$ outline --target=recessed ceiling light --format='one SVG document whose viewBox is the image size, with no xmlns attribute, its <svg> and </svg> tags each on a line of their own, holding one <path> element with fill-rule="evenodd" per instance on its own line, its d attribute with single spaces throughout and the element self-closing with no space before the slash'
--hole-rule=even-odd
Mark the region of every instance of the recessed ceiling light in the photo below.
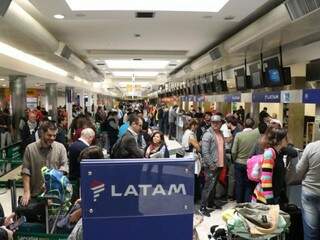
<svg viewBox="0 0 320 240">
<path fill-rule="evenodd" d="M 141 34 L 134 34 L 135 39 L 136 38 L 140 38 L 141 36 Z"/>
<path fill-rule="evenodd" d="M 109 68 L 120 69 L 164 69 L 169 63 L 169 61 L 163 60 L 138 60 L 140 61 L 132 60 L 106 60 L 105 62 Z"/>
<path fill-rule="evenodd" d="M 4 81 L 5 79 L 4 78 L 0 78 L 0 81 Z"/>
<path fill-rule="evenodd" d="M 229 15 L 231 16 L 227 16 L 223 19 L 226 20 L 227 20 L 227 21 L 235 19 L 235 16 L 233 16 Z"/>
<path fill-rule="evenodd" d="M 72 11 L 150 11 L 154 12 L 158 11 L 189 12 L 219 12 L 230 0 L 196 0 L 198 1 L 190 0 L 184 0 L 182 5 L 180 0 L 163 0 L 159 1 L 143 0 L 119 0 L 115 1 L 107 0 L 103 1 L 99 0 L 66 0 L 67 3 Z"/>
<path fill-rule="evenodd" d="M 2 84 L 3 87 L 6 87 L 6 84 Z"/>
<path fill-rule="evenodd" d="M 63 19 L 66 17 L 64 15 L 60 14 L 56 14 L 55 13 L 54 18 L 59 19 Z"/>
</svg>

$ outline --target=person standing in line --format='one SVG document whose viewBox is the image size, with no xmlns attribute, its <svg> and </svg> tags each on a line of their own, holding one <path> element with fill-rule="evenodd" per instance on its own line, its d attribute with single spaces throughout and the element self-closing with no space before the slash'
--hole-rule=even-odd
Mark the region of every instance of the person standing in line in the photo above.
<svg viewBox="0 0 320 240">
<path fill-rule="evenodd" d="M 117 142 L 112 149 L 112 152 L 113 158 L 122 159 L 139 158 L 143 158 L 144 156 L 144 150 L 140 148 L 139 149 L 138 140 L 138 136 L 141 131 L 143 123 L 143 120 L 135 114 L 131 114 L 128 119 L 129 123 L 129 127 L 126 133 L 120 138 L 119 138 Z"/>
<path fill-rule="evenodd" d="M 207 207 L 208 202 L 210 195 L 213 190 L 214 193 L 221 169 L 224 167 L 225 153 L 224 138 L 220 129 L 222 124 L 222 119 L 220 115 L 215 114 L 211 118 L 211 128 L 208 129 L 203 136 L 202 141 L 202 155 L 204 164 L 203 169 L 205 176 L 205 184 L 201 196 L 201 206 L 199 212 L 203 215 L 208 217 L 210 216 L 210 212 Z"/>
<path fill-rule="evenodd" d="M 200 123 L 197 129 L 196 135 L 197 137 L 197 141 L 200 142 L 202 138 L 202 137 L 207 130 L 208 129 L 211 127 L 211 116 L 212 116 L 211 112 L 206 112 L 203 119 Z"/>
<path fill-rule="evenodd" d="M 177 105 L 174 105 L 169 111 L 169 115 L 168 119 L 169 123 L 169 139 L 172 140 L 176 137 L 176 126 L 177 114 L 176 109 L 177 111 Z"/>
<path fill-rule="evenodd" d="M 55 141 L 56 136 L 57 132 L 57 127 L 53 122 L 47 121 L 41 125 L 42 134 L 40 139 L 36 142 L 30 144 L 26 147 L 24 155 L 21 173 L 22 177 L 24 191 L 21 203 L 24 207 L 28 205 L 31 197 L 35 197 L 43 192 L 44 180 L 41 172 L 41 168 L 45 166 L 63 171 L 63 172 L 68 173 L 68 162 L 67 153 L 65 148 L 62 144 Z"/>
<path fill-rule="evenodd" d="M 249 180 L 247 176 L 247 161 L 249 157 L 252 150 L 259 139 L 260 135 L 259 129 L 257 128 L 253 130 L 253 127 L 255 123 L 253 119 L 247 118 L 245 121 L 245 129 L 241 132 L 235 135 L 233 143 L 231 152 L 232 154 L 232 158 L 234 162 L 235 174 L 234 173 L 235 179 L 235 196 L 237 203 L 250 202 L 252 193 Z"/>
<path fill-rule="evenodd" d="M 302 211 L 303 224 L 304 236 L 304 240 L 319 240 L 320 232 L 320 167 L 320 141 L 316 141 L 308 144 L 305 148 L 300 159 L 297 164 L 293 169 L 298 178 L 302 180 L 302 189 L 301 193 Z M 289 162 L 289 171 L 293 167 Z"/>
</svg>

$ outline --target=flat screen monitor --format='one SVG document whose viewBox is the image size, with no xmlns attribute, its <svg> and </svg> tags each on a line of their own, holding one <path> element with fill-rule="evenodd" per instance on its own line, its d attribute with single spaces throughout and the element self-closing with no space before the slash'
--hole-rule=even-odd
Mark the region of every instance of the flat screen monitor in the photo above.
<svg viewBox="0 0 320 240">
<path fill-rule="evenodd" d="M 252 88 L 259 88 L 263 87 L 263 84 L 262 75 L 261 71 L 256 71 L 258 72 L 252 72 L 251 75 L 251 84 Z"/>
<path fill-rule="evenodd" d="M 272 87 L 277 86 L 283 86 L 284 84 L 282 70 L 279 62 L 279 58 L 277 56 L 275 57 L 274 57 L 264 60 L 265 74 L 265 80 L 266 86 Z"/>
<path fill-rule="evenodd" d="M 260 88 L 264 87 L 264 84 L 263 73 L 261 69 L 260 63 L 256 63 L 249 66 L 250 73 L 250 77 L 251 83 L 250 81 L 251 88 L 256 89 L 256 88 Z"/>
<path fill-rule="evenodd" d="M 320 61 L 316 61 L 314 62 L 310 62 L 310 63 L 306 65 L 306 80 L 309 81 L 319 81 L 320 79 Z"/>
<path fill-rule="evenodd" d="M 216 92 L 224 92 L 228 91 L 227 82 L 223 80 L 218 80 L 216 83 Z"/>
<path fill-rule="evenodd" d="M 289 67 L 286 67 L 282 68 L 282 73 L 283 77 L 284 85 L 290 85 L 292 81 L 291 80 L 291 68 Z"/>
<path fill-rule="evenodd" d="M 245 68 L 239 68 L 241 69 L 237 69 L 233 72 L 235 73 L 236 85 L 237 90 L 244 90 L 248 89 L 250 85 L 248 81 L 248 77 L 246 75 Z"/>
</svg>

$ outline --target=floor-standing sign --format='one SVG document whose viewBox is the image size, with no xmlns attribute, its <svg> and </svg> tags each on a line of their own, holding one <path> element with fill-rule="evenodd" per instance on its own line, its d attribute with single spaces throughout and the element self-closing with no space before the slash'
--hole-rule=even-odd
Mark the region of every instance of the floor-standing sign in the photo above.
<svg viewBox="0 0 320 240">
<path fill-rule="evenodd" d="M 84 160 L 81 164 L 81 189 L 83 213 L 83 223 L 84 239 L 97 240 L 105 239 L 118 240 L 138 239 L 143 240 L 192 240 L 192 234 L 193 217 L 194 209 L 193 203 L 194 187 L 194 161 L 190 159 L 142 160 L 143 159 L 131 160 Z"/>
</svg>

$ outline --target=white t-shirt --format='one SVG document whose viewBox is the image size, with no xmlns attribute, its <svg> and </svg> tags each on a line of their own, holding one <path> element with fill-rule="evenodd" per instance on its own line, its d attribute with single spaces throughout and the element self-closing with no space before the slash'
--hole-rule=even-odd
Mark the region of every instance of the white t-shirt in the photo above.
<svg viewBox="0 0 320 240">
<path fill-rule="evenodd" d="M 220 130 L 221 130 L 224 137 L 225 138 L 233 137 L 232 136 L 231 131 L 232 130 L 228 129 L 227 123 L 225 123 L 221 126 Z"/>
<path fill-rule="evenodd" d="M 184 133 L 182 139 L 182 146 L 186 151 L 189 150 L 189 145 L 190 147 L 189 140 L 192 139 L 196 139 L 195 133 L 189 129 L 187 129 Z"/>
</svg>

